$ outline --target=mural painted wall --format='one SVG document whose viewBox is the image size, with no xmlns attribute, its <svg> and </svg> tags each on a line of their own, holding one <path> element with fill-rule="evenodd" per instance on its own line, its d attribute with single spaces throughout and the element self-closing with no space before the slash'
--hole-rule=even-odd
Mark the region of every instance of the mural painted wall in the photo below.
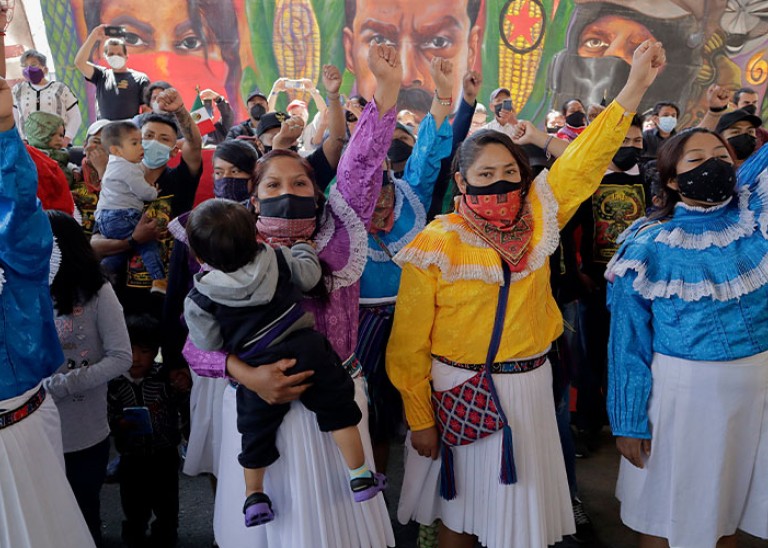
<svg viewBox="0 0 768 548">
<path fill-rule="evenodd" d="M 765 97 L 768 78 L 768 2 L 762 0 L 200 0 L 16 0 L 17 8 L 8 39 L 10 58 L 31 45 L 51 54 L 56 77 L 68 83 L 82 99 L 84 113 L 92 115 L 92 92 L 72 64 L 76 52 L 89 30 L 101 23 L 126 26 L 130 67 L 146 72 L 154 80 L 168 80 L 182 91 L 190 105 L 196 86 L 215 89 L 226 95 L 242 117 L 245 110 L 240 97 L 257 87 L 266 93 L 277 78 L 320 80 L 321 65 L 328 62 L 345 68 L 343 93 L 372 96 L 372 78 L 364 62 L 370 41 L 398 45 L 404 60 L 404 86 L 400 99 L 401 107 L 426 111 L 434 88 L 428 73 L 428 60 L 437 55 L 453 59 L 460 73 L 470 66 L 484 75 L 482 103 L 496 86 L 509 87 L 521 116 L 540 123 L 549 108 L 575 96 L 590 104 L 614 97 L 625 80 L 633 48 L 648 37 L 664 41 L 670 65 L 645 98 L 644 110 L 659 100 L 671 100 L 682 106 L 686 123 L 704 115 L 706 89 L 712 82 L 734 89 L 744 86 L 754 87 L 760 94 L 764 119 L 768 113 Z M 307 92 L 292 88 L 277 105 L 295 98 L 310 100 Z M 93 62 L 104 63 L 98 50 L 93 51 Z"/>
</svg>

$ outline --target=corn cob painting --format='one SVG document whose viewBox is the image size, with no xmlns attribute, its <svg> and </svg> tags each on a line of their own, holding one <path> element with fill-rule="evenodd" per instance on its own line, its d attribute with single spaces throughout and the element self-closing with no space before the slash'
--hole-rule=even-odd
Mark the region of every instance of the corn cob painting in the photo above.
<svg viewBox="0 0 768 548">
<path fill-rule="evenodd" d="M 65 83 L 79 99 L 78 107 L 81 111 L 83 120 L 89 120 L 89 95 L 86 87 L 86 83 L 79 71 L 74 67 L 73 62 L 79 46 L 74 17 L 70 3 L 59 0 L 41 0 L 40 4 L 46 24 L 46 31 L 57 75 L 57 79 Z M 79 141 L 85 137 L 86 127 L 82 125 L 74 141 Z"/>
<path fill-rule="evenodd" d="M 541 44 L 543 40 L 546 23 L 544 7 L 540 0 L 509 0 L 505 4 L 499 17 L 500 36 L 498 42 L 499 54 L 498 77 L 499 85 L 510 90 L 513 104 L 521 106 L 525 105 L 533 89 L 538 68 L 542 57 Z"/>
<path fill-rule="evenodd" d="M 306 78 L 314 82 L 318 81 L 320 73 L 321 61 L 320 57 L 321 47 L 320 33 L 318 23 L 313 6 L 310 0 L 276 0 L 273 24 L 273 43 L 274 53 L 280 76 L 295 80 Z M 293 94 L 293 98 L 301 99 L 305 101 L 309 100 L 309 95 L 305 90 Z"/>
</svg>

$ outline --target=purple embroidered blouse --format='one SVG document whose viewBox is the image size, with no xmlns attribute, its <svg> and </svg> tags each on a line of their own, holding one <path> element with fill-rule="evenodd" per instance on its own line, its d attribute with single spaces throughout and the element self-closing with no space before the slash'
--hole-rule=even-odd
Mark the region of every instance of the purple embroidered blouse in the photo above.
<svg viewBox="0 0 768 548">
<path fill-rule="evenodd" d="M 330 192 L 320 230 L 315 239 L 319 256 L 332 270 L 328 303 L 313 299 L 305 299 L 306 309 L 314 314 L 317 330 L 326 336 L 343 361 L 349 358 L 355 349 L 358 331 L 360 280 L 367 258 L 368 240 L 367 231 L 381 187 L 382 178 L 374 176 L 380 171 L 391 141 L 396 121 L 396 108 L 391 109 L 380 119 L 375 102 L 371 101 L 366 105 L 355 131 L 340 161 L 337 172 L 337 181 Z M 220 351 L 204 351 L 197 348 L 187 339 L 183 353 L 191 368 L 202 377 L 225 377 L 226 354 Z"/>
</svg>

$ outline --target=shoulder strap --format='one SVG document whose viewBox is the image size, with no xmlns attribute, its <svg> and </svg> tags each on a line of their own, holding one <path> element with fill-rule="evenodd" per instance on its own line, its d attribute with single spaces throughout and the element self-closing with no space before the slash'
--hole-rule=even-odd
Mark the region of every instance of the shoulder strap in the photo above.
<svg viewBox="0 0 768 548">
<path fill-rule="evenodd" d="M 498 350 L 503 329 L 506 312 L 509 290 L 511 274 L 508 264 L 502 259 L 502 265 L 504 281 L 502 286 L 499 288 L 498 299 L 493 329 L 490 343 L 486 359 L 486 371 L 490 377 L 491 371 L 491 367 L 495 360 Z"/>
<path fill-rule="evenodd" d="M 204 311 L 212 315 L 216 315 L 219 305 L 201 293 L 193 287 L 188 294 L 188 298 L 191 300 Z"/>
</svg>

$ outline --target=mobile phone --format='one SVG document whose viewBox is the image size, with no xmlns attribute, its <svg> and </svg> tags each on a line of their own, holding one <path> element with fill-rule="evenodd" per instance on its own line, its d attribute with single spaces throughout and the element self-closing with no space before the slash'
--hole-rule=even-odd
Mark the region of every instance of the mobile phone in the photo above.
<svg viewBox="0 0 768 548">
<path fill-rule="evenodd" d="M 511 112 L 513 108 L 511 99 L 507 99 L 509 100 L 504 100 L 502 104 L 502 110 L 509 111 Z"/>
<path fill-rule="evenodd" d="M 126 34 L 125 28 L 121 26 L 106 26 L 104 29 L 105 36 L 113 38 L 124 38 Z"/>
<path fill-rule="evenodd" d="M 125 407 L 123 411 L 123 418 L 126 424 L 126 430 L 129 435 L 150 435 L 153 431 L 150 413 L 148 407 L 144 406 L 138 406 L 134 407 Z"/>
<path fill-rule="evenodd" d="M 300 80 L 295 80 L 287 79 L 285 82 L 285 88 L 288 89 L 302 89 L 304 86 L 302 81 Z"/>
</svg>

